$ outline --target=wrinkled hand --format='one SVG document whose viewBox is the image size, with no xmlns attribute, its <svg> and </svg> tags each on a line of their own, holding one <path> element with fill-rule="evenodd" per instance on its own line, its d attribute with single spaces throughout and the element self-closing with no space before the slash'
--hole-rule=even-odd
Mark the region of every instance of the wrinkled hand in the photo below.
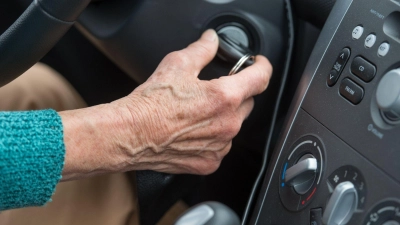
<svg viewBox="0 0 400 225">
<path fill-rule="evenodd" d="M 268 60 L 262 56 L 256 56 L 256 63 L 233 76 L 226 76 L 209 81 L 199 80 L 197 76 L 204 67 L 215 57 L 218 46 L 218 39 L 214 30 L 207 30 L 200 39 L 183 50 L 171 53 L 165 57 L 151 77 L 143 84 L 136 89 L 127 97 L 118 102 L 125 105 L 130 113 L 129 122 L 134 130 L 135 146 L 139 143 L 140 148 L 123 146 L 129 153 L 131 158 L 131 163 L 137 169 L 138 164 L 142 165 L 138 169 L 148 169 L 170 173 L 210 174 L 218 168 L 222 159 L 230 150 L 233 137 L 237 135 L 245 118 L 249 116 L 254 104 L 252 96 L 262 93 L 267 87 L 272 72 L 272 68 Z"/>
</svg>

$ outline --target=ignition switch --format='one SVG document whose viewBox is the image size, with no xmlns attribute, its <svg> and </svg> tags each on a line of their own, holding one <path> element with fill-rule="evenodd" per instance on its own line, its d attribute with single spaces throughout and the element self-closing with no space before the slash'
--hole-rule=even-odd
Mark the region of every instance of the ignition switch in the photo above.
<svg viewBox="0 0 400 225">
<path fill-rule="evenodd" d="M 250 40 L 246 32 L 241 28 L 237 26 L 231 25 L 230 26 L 226 26 L 222 28 L 217 31 L 219 38 L 219 42 L 218 57 L 223 60 L 230 63 L 235 64 L 246 55 L 255 55 L 249 48 L 250 44 Z M 254 60 L 250 58 L 244 62 L 244 66 L 249 66 L 253 64 Z"/>
</svg>

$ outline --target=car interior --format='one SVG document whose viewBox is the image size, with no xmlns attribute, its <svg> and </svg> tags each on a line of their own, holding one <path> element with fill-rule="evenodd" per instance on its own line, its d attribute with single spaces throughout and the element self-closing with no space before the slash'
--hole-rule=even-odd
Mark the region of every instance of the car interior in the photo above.
<svg viewBox="0 0 400 225">
<path fill-rule="evenodd" d="M 150 76 L 162 59 L 170 52 L 182 49 L 199 38 L 202 32 L 210 28 L 215 29 L 220 37 L 220 48 L 217 56 L 200 74 L 199 79 L 209 80 L 228 75 L 235 63 L 247 54 L 267 56 L 273 66 L 274 70 L 268 89 L 256 97 L 253 111 L 233 141 L 232 149 L 216 172 L 208 176 L 164 174 L 152 171 L 138 171 L 131 177 L 136 181 L 141 225 L 155 225 L 177 201 L 183 201 L 192 208 L 180 217 L 175 224 L 218 224 L 291 225 L 295 224 L 328 225 L 400 225 L 400 56 L 400 0 L 173 0 L 13 0 L 0 2 L 0 82 L 3 86 L 39 61 L 49 65 L 63 75 L 76 89 L 90 106 L 112 101 L 127 95 Z"/>
</svg>

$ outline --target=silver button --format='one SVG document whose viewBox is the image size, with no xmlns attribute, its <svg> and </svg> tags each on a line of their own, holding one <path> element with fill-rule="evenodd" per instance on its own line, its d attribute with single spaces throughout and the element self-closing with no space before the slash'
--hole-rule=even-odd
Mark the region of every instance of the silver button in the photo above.
<svg viewBox="0 0 400 225">
<path fill-rule="evenodd" d="M 358 26 L 354 28 L 352 34 L 353 39 L 357 39 L 356 40 L 360 38 L 362 36 L 364 29 L 362 26 Z"/>
<path fill-rule="evenodd" d="M 386 56 L 389 51 L 390 47 L 391 46 L 387 43 L 385 42 L 381 44 L 378 49 L 378 55 L 382 57 Z"/>
<path fill-rule="evenodd" d="M 365 40 L 365 46 L 366 48 L 370 48 L 375 44 L 376 40 L 376 35 L 372 34 L 370 34 L 370 36 L 369 34 Z"/>
</svg>

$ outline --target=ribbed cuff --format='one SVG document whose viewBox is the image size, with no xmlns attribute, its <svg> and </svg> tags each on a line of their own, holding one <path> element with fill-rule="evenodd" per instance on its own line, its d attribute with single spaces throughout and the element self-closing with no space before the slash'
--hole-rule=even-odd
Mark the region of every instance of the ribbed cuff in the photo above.
<svg viewBox="0 0 400 225">
<path fill-rule="evenodd" d="M 0 112 L 0 210 L 18 208 L 32 206 L 41 206 L 47 203 L 50 199 L 61 176 L 64 163 L 65 148 L 63 140 L 63 128 L 60 116 L 53 110 L 43 110 L 39 111 L 15 112 Z"/>
</svg>

